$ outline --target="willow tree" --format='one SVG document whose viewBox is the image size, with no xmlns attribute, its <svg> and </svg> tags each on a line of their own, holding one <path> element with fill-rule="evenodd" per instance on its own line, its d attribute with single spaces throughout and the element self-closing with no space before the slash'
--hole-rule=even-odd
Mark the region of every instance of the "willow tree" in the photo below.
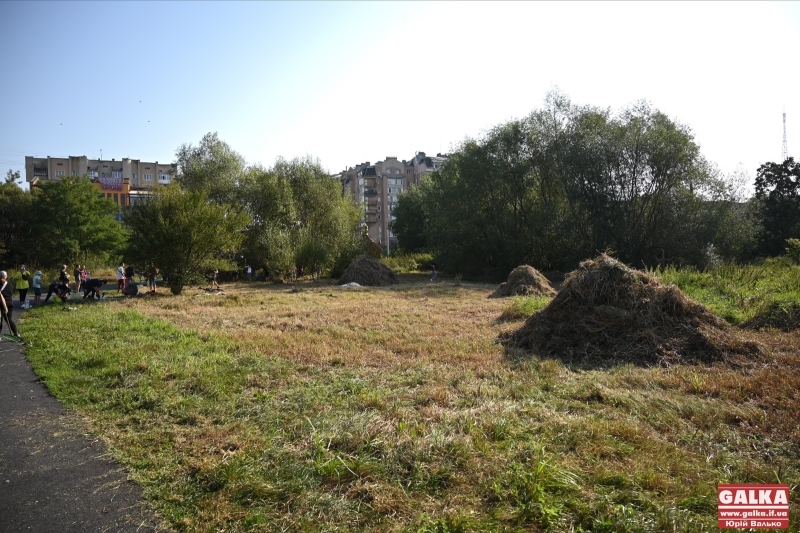
<svg viewBox="0 0 800 533">
<path fill-rule="evenodd" d="M 154 263 L 164 277 L 173 294 L 180 294 L 184 285 L 203 279 L 212 268 L 222 265 L 239 249 L 244 236 L 244 231 L 251 218 L 238 207 L 210 201 L 208 191 L 184 191 L 177 184 L 157 189 L 141 204 L 129 207 L 125 215 L 125 222 L 131 232 L 128 256 L 141 264 Z"/>
</svg>

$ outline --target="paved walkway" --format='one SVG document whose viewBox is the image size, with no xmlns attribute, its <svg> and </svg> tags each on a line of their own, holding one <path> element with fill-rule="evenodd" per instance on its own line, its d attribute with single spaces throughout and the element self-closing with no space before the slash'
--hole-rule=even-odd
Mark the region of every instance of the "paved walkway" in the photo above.
<svg viewBox="0 0 800 533">
<path fill-rule="evenodd" d="M 24 345 L 0 338 L 0 533 L 28 532 L 41 533 L 137 532 L 141 533 L 166 531 L 143 501 L 141 487 L 128 480 L 123 467 L 112 458 L 102 442 L 88 433 L 84 425 L 76 414 L 65 410 L 38 379 L 23 353 Z M 17 322 L 24 338 L 24 319 Z"/>
</svg>

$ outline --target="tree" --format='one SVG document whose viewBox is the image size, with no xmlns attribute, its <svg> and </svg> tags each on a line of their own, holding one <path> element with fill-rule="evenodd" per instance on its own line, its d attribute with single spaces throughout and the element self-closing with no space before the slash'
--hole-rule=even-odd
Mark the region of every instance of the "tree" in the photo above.
<svg viewBox="0 0 800 533">
<path fill-rule="evenodd" d="M 206 134 L 201 140 L 198 146 L 194 147 L 190 144 L 182 144 L 176 152 L 176 156 L 178 167 L 178 175 L 177 180 L 184 189 L 192 191 L 206 191 L 211 200 L 218 203 L 228 202 L 232 203 L 236 202 L 236 190 L 245 171 L 245 165 L 244 158 L 219 138 L 216 132 Z"/>
<path fill-rule="evenodd" d="M 796 162 L 790 157 L 780 164 L 772 162 L 765 163 L 759 167 L 755 182 L 755 194 L 761 221 L 760 252 L 768 256 L 774 256 L 781 255 L 784 251 L 787 239 L 800 237 L 800 162 Z"/>
<path fill-rule="evenodd" d="M 745 253 L 746 247 L 735 241 L 747 226 L 746 210 L 736 201 L 723 181 L 701 156 L 689 130 L 643 101 L 613 114 L 609 109 L 572 105 L 563 94 L 549 93 L 545 107 L 522 119 L 497 126 L 479 139 L 467 139 L 451 156 L 448 162 L 399 204 L 394 225 L 401 242 L 424 242 L 436 255 L 441 268 L 466 275 L 504 278 L 513 267 L 526 262 L 542 270 L 573 268 L 581 260 L 611 247 L 624 262 L 652 264 L 660 256 L 701 264 L 703 248 L 722 241 L 729 253 Z M 724 230 L 735 230 L 732 238 Z"/>
<path fill-rule="evenodd" d="M 227 264 L 225 257 L 230 257 L 238 250 L 244 236 L 245 227 L 250 223 L 250 217 L 241 210 L 226 204 L 220 204 L 210 201 L 207 191 L 183 191 L 176 184 L 154 190 L 152 196 L 140 204 L 126 210 L 125 221 L 131 232 L 128 255 L 144 265 L 152 262 L 159 268 L 173 294 L 180 294 L 183 286 L 202 279 L 212 268 Z"/>
<path fill-rule="evenodd" d="M 425 210 L 425 195 L 424 190 L 429 180 L 425 180 L 420 185 L 412 187 L 398 198 L 398 202 L 392 213 L 396 218 L 390 224 L 390 229 L 397 236 L 399 248 L 407 252 L 416 252 L 427 251 L 428 245 L 425 230 L 429 220 L 429 216 Z"/>
<path fill-rule="evenodd" d="M 34 214 L 32 196 L 30 192 L 24 190 L 12 182 L 0 183 L 0 264 L 7 265 L 16 265 L 31 261 L 31 253 L 37 242 L 32 238 L 32 218 Z"/>
<path fill-rule="evenodd" d="M 9 169 L 6 176 L 5 181 L 6 184 L 16 184 L 21 181 L 21 176 L 20 171 L 13 171 Z"/>
<path fill-rule="evenodd" d="M 31 251 L 32 259 L 42 265 L 54 267 L 59 264 L 85 262 L 88 257 L 93 256 L 108 264 L 115 262 L 127 239 L 127 234 L 118 221 L 119 208 L 115 203 L 100 196 L 97 189 L 87 177 L 77 178 L 70 177 L 58 182 L 43 181 L 39 188 L 32 192 L 36 208 L 32 217 L 32 231 L 36 238 L 31 240 Z"/>
<path fill-rule="evenodd" d="M 347 199 L 342 197 L 338 181 L 328 176 L 318 162 L 308 159 L 280 160 L 270 169 L 255 167 L 250 169 L 243 178 L 237 193 L 241 204 L 251 216 L 252 222 L 247 229 L 243 251 L 249 260 L 257 264 L 269 262 L 271 269 L 285 271 L 293 266 L 310 269 L 330 267 L 343 252 L 350 249 L 357 236 L 358 212 Z"/>
</svg>

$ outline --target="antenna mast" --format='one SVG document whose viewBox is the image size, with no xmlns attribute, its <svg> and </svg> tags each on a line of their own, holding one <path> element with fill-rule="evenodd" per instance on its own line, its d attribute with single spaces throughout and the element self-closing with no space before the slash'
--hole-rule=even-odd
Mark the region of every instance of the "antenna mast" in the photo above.
<svg viewBox="0 0 800 533">
<path fill-rule="evenodd" d="M 786 114 L 784 109 L 783 116 L 783 131 L 782 154 L 782 161 L 786 161 L 788 158 L 787 140 L 786 135 Z"/>
</svg>

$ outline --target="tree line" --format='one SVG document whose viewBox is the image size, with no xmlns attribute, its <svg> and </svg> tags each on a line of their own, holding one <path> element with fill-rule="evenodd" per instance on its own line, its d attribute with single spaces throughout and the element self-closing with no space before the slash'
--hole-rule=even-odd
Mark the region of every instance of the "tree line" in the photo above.
<svg viewBox="0 0 800 533">
<path fill-rule="evenodd" d="M 311 159 L 278 160 L 271 168 L 246 164 L 244 159 L 214 133 L 208 133 L 197 146 L 186 144 L 177 149 L 178 173 L 175 184 L 155 188 L 140 204 L 121 209 L 100 195 L 88 178 L 67 178 L 59 182 L 45 182 L 30 191 L 25 191 L 9 180 L 0 186 L 0 257 L 6 265 L 30 264 L 51 267 L 64 263 L 116 264 L 121 258 L 142 265 L 155 263 L 175 294 L 184 286 L 203 279 L 211 269 L 234 270 L 249 264 L 255 269 L 264 267 L 274 271 L 286 272 L 295 267 L 312 271 L 341 269 L 360 251 L 359 212 L 348 198 L 342 197 L 340 184 Z"/>
<path fill-rule="evenodd" d="M 610 249 L 627 264 L 652 266 L 661 262 L 705 266 L 714 258 L 745 261 L 761 256 L 782 254 L 788 238 L 800 236 L 800 194 L 798 174 L 800 167 L 790 159 L 782 164 L 768 163 L 759 168 L 754 199 L 743 195 L 741 179 L 727 179 L 703 157 L 689 129 L 643 101 L 616 112 L 595 107 L 573 105 L 564 94 L 553 92 L 546 97 L 545 105 L 525 118 L 498 125 L 479 139 L 465 139 L 443 167 L 398 199 L 393 229 L 403 250 L 433 252 L 441 268 L 464 275 L 502 278 L 517 265 L 529 264 L 543 270 L 572 270 L 580 260 Z"/>
</svg>

